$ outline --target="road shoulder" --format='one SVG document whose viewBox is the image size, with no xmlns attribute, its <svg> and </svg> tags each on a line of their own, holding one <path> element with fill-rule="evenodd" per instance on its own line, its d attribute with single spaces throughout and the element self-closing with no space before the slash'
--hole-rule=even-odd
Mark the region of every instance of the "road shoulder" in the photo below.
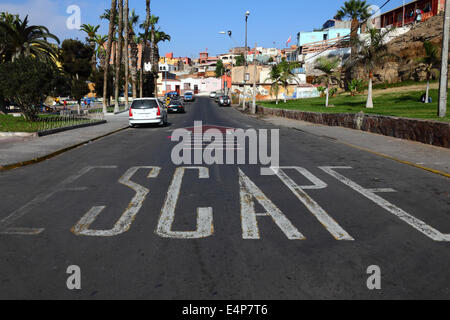
<svg viewBox="0 0 450 320">
<path fill-rule="evenodd" d="M 411 141 L 365 132 L 342 127 L 333 127 L 296 120 L 271 116 L 257 116 L 262 120 L 278 126 L 287 127 L 320 137 L 327 138 L 346 145 L 397 161 L 450 177 L 450 149 L 442 148 Z"/>
<path fill-rule="evenodd" d="M 29 137 L 25 139 L 0 139 L 0 170 L 7 170 L 39 162 L 80 146 L 99 139 L 103 137 L 120 131 L 128 127 L 128 114 L 122 114 L 118 115 L 106 115 L 107 123 L 95 126 L 76 129 L 42 137 Z"/>
</svg>

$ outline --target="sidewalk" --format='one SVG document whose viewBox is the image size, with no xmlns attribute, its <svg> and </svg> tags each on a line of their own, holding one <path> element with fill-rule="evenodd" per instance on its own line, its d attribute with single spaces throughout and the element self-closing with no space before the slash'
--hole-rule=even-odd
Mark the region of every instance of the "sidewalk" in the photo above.
<svg viewBox="0 0 450 320">
<path fill-rule="evenodd" d="M 65 149 L 72 147 L 108 134 L 121 129 L 128 127 L 128 113 L 123 113 L 118 115 L 109 114 L 105 116 L 106 124 L 104 124 L 67 131 L 43 137 L 6 137 L 0 138 L 0 168 L 18 163 L 30 161 L 44 157 Z"/>
<path fill-rule="evenodd" d="M 375 134 L 365 132 L 341 127 L 333 127 L 315 124 L 307 122 L 270 116 L 264 116 L 259 118 L 278 126 L 289 127 L 298 130 L 320 137 L 331 139 L 341 143 L 345 144 L 390 158 L 399 161 L 407 162 L 417 166 L 439 171 L 450 175 L 450 149 L 442 148 L 411 141 Z"/>
</svg>

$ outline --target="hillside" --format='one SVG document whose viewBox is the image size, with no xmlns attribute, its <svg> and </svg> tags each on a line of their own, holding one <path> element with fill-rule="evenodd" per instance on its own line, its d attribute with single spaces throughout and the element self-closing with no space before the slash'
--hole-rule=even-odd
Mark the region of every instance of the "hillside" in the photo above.
<svg viewBox="0 0 450 320">
<path fill-rule="evenodd" d="M 399 57 L 396 61 L 389 62 L 382 68 L 375 70 L 374 74 L 376 83 L 383 82 L 393 83 L 401 81 L 411 80 L 420 81 L 425 80 L 426 76 L 423 65 L 416 60 L 424 56 L 425 52 L 423 45 L 424 41 L 429 41 L 441 48 L 443 28 L 443 14 L 440 14 L 422 23 L 415 26 L 408 32 L 392 40 L 388 45 L 390 52 Z M 364 77 L 364 72 L 361 67 L 358 71 L 358 77 Z"/>
</svg>

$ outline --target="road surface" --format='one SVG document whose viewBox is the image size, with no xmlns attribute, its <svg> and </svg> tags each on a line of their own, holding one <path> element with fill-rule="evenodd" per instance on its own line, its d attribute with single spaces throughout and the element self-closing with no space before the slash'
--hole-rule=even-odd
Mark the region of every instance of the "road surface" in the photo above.
<svg viewBox="0 0 450 320">
<path fill-rule="evenodd" d="M 278 129 L 271 125 L 230 108 L 220 108 L 206 97 L 187 106 L 187 113 L 170 115 L 168 128 L 144 127 L 123 131 L 41 163 L 0 174 L 0 299 L 7 299 L 300 299 L 349 299 L 450 298 L 450 186 L 448 178 L 382 158 L 338 143 L 329 137 L 322 137 L 287 128 L 280 128 L 280 170 L 277 175 L 261 175 L 261 165 L 192 165 L 186 170 L 172 163 L 171 152 L 178 143 L 170 141 L 175 129 L 193 127 L 196 120 L 211 126 L 248 129 Z M 78 266 L 81 271 L 81 290 L 68 290 L 68 266 Z M 243 145 L 233 144 L 224 149 L 240 149 Z M 382 290 L 368 290 L 378 284 Z"/>
</svg>

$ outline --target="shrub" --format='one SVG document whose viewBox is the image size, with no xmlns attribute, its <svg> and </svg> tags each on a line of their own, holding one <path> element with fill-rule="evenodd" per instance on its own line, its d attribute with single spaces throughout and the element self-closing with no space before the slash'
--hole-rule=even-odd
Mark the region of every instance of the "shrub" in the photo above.
<svg viewBox="0 0 450 320">
<path fill-rule="evenodd" d="M 37 117 L 37 111 L 35 107 L 40 105 L 50 93 L 52 90 L 52 81 L 55 70 L 53 65 L 47 62 L 40 61 L 31 57 L 21 57 L 12 62 L 0 64 L 0 95 L 5 100 L 11 103 L 15 103 L 21 110 L 27 120 L 35 120 Z"/>
</svg>

